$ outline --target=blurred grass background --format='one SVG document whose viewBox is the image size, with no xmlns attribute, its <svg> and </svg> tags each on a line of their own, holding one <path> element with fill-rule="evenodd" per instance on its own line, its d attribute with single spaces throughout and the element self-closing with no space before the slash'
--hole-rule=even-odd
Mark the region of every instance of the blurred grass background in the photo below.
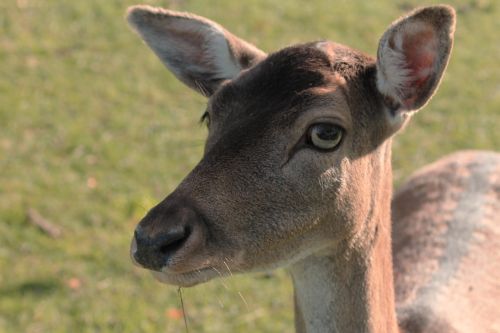
<svg viewBox="0 0 500 333">
<path fill-rule="evenodd" d="M 136 223 L 148 209 L 170 192 L 200 157 L 206 130 L 197 123 L 206 101 L 178 82 L 128 28 L 123 18 L 126 7 L 136 1 L 6 0 L 0 7 L 0 332 L 184 332 L 176 288 L 158 284 L 147 272 L 132 267 L 128 255 L 129 241 Z M 429 105 L 394 142 L 395 182 L 399 182 L 420 166 L 458 149 L 498 149 L 500 145 L 500 42 L 500 3 L 493 0 L 458 0 L 449 2 L 458 9 L 458 26 L 453 56 L 440 90 Z M 191 11 L 219 22 L 235 33 L 269 52 L 293 43 L 330 38 L 374 55 L 379 37 L 391 21 L 422 1 L 234 1 L 174 0 L 142 2 L 178 10 Z M 293 326 L 291 284 L 283 270 L 269 275 L 258 274 L 214 281 L 183 292 L 191 332 L 291 332 Z M 31 224 L 26 212 L 33 208 L 62 231 L 60 238 L 52 238 Z"/>
</svg>

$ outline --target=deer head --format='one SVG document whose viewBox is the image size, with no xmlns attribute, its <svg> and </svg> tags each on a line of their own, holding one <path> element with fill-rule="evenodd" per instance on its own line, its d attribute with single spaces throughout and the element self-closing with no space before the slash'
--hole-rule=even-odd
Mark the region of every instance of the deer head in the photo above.
<svg viewBox="0 0 500 333">
<path fill-rule="evenodd" d="M 390 155 L 391 137 L 405 124 L 412 114 L 426 104 L 439 84 L 450 54 L 454 29 L 454 11 L 448 6 L 429 7 L 415 11 L 393 23 L 381 37 L 376 60 L 341 44 L 324 41 L 292 46 L 269 55 L 235 36 L 216 23 L 198 16 L 145 6 L 129 8 L 128 21 L 171 72 L 189 87 L 208 97 L 207 109 L 204 115 L 209 131 L 202 159 L 173 192 L 147 213 L 135 230 L 131 251 L 133 260 L 141 266 L 153 270 L 160 281 L 181 286 L 191 286 L 211 279 L 224 272 L 226 263 L 235 272 L 261 271 L 295 264 L 306 258 L 327 253 L 336 256 L 345 256 L 355 252 L 369 253 L 374 241 L 390 219 L 391 176 Z"/>
</svg>

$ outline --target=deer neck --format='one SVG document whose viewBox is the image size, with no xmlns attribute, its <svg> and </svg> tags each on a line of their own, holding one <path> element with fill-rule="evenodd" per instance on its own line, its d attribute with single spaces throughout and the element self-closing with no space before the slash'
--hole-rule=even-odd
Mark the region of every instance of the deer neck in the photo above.
<svg viewBox="0 0 500 333">
<path fill-rule="evenodd" d="M 340 252 L 337 245 L 333 250 L 326 250 L 322 253 L 312 255 L 293 265 L 290 270 L 293 279 L 294 289 L 296 328 L 297 332 L 317 333 L 322 332 L 382 332 L 387 333 L 398 332 L 394 301 L 394 293 L 392 265 L 390 204 L 392 181 L 390 162 L 387 162 L 380 175 L 382 184 L 385 188 L 375 195 L 376 202 L 372 216 L 364 225 L 369 225 L 371 229 L 366 231 L 367 235 L 360 245 L 354 246 L 348 245 Z"/>
</svg>

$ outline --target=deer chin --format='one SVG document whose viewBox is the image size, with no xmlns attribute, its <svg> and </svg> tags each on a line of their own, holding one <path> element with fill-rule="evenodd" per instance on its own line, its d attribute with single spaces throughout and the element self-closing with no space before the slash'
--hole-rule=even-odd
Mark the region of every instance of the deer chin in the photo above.
<svg viewBox="0 0 500 333">
<path fill-rule="evenodd" d="M 176 273 L 165 271 L 152 271 L 152 275 L 154 276 L 156 280 L 162 283 L 182 287 L 191 287 L 208 281 L 216 277 L 220 277 L 221 276 L 215 268 L 211 267 L 204 267 L 206 268 L 197 269 L 192 271 L 180 273 Z"/>
</svg>

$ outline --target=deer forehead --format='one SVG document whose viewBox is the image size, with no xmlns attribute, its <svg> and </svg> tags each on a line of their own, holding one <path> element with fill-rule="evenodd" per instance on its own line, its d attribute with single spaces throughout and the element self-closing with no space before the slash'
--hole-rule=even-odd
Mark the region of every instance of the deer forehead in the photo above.
<svg viewBox="0 0 500 333">
<path fill-rule="evenodd" d="M 363 75 L 367 67 L 374 66 L 373 60 L 353 50 L 338 44 L 327 42 L 319 42 L 289 47 L 270 55 L 263 61 L 254 67 L 242 72 L 238 77 L 225 83 L 211 98 L 208 105 L 208 110 L 212 118 L 212 123 L 220 123 L 216 127 L 226 130 L 230 127 L 236 127 L 240 130 L 252 128 L 254 136 L 259 130 L 288 128 L 305 113 L 310 113 L 314 110 L 321 109 L 330 116 L 334 116 L 341 119 L 345 127 L 352 127 L 353 114 L 348 105 L 349 100 L 367 101 L 359 87 L 363 85 L 354 82 L 368 79 Z M 349 84 L 357 84 L 357 89 L 349 89 Z"/>
</svg>

